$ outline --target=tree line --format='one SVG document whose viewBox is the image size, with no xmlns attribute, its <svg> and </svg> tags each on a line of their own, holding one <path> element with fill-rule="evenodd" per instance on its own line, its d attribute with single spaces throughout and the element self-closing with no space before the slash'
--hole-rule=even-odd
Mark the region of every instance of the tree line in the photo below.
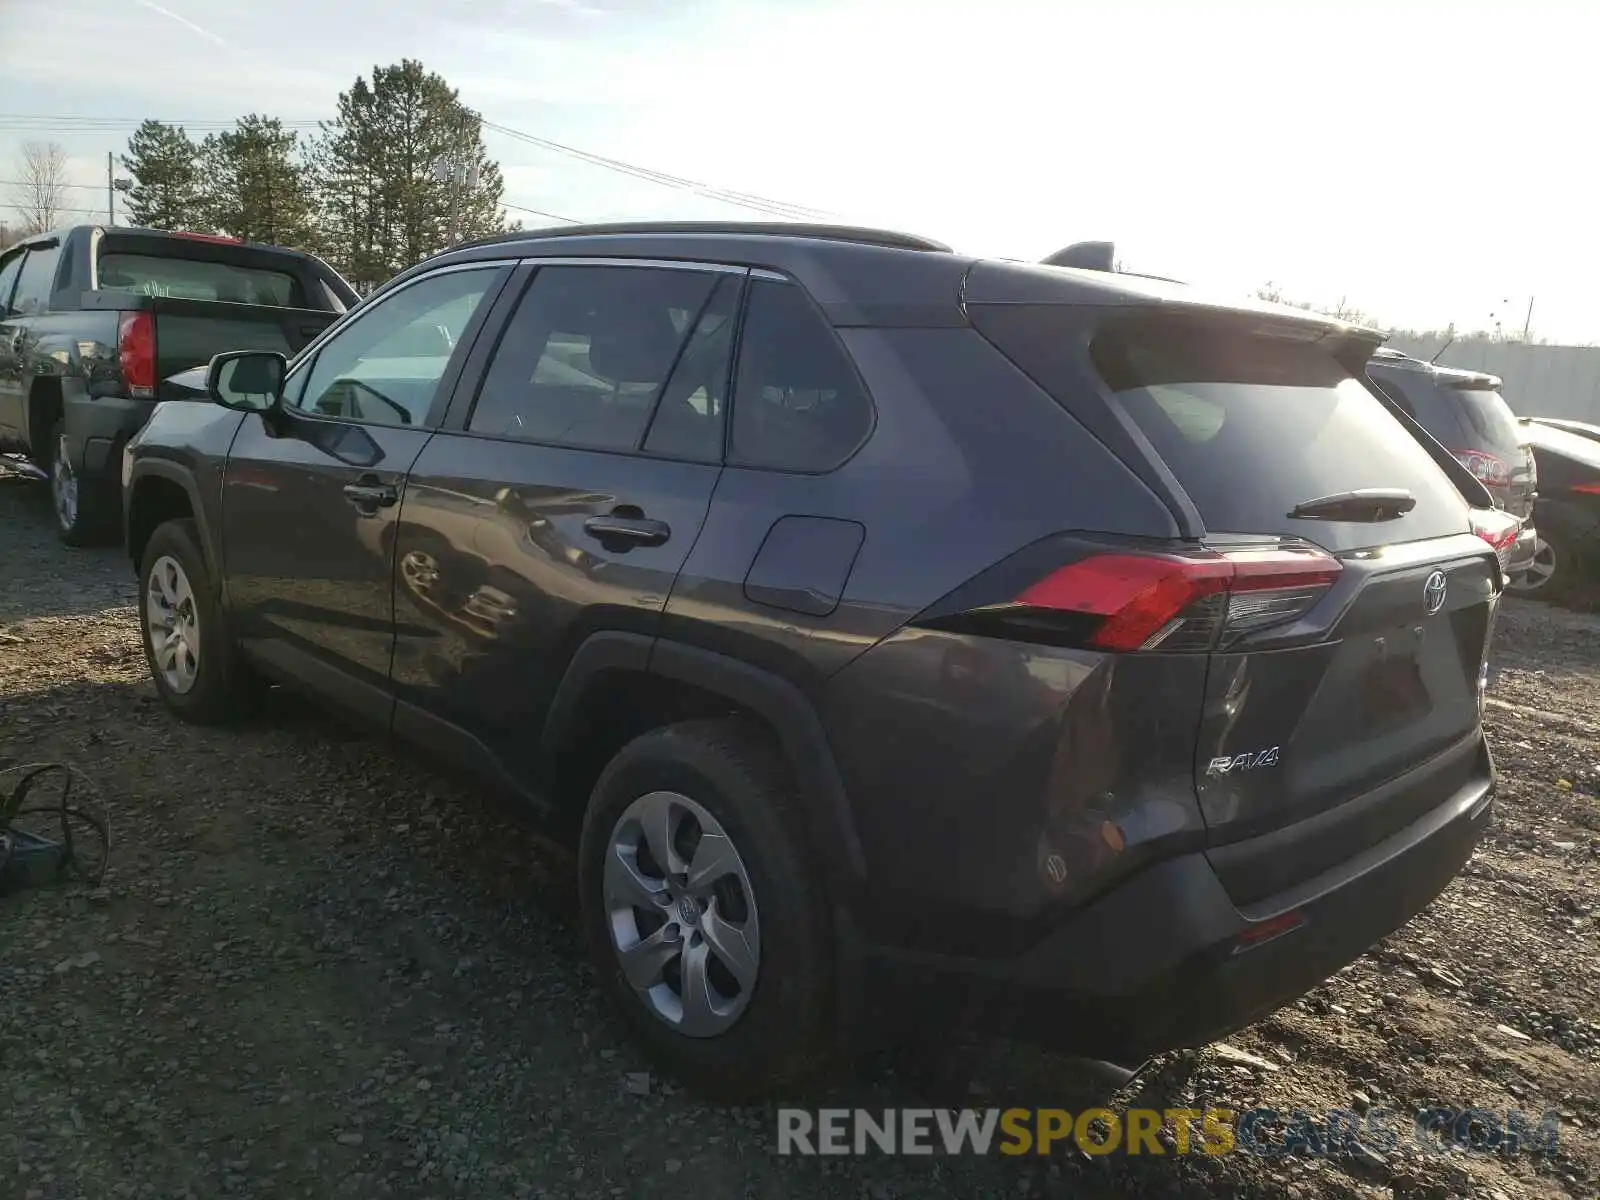
<svg viewBox="0 0 1600 1200">
<path fill-rule="evenodd" d="M 254 113 L 239 118 L 233 129 L 194 140 L 183 127 L 146 119 L 134 134 L 120 161 L 132 180 L 125 197 L 134 225 L 212 233 L 317 252 L 362 290 L 457 242 L 520 227 L 506 222 L 501 203 L 504 179 L 481 141 L 481 119 L 437 73 L 427 72 L 418 60 L 375 69 L 338 96 L 333 117 L 320 123 L 320 133 L 304 137 L 274 117 Z"/>
</svg>

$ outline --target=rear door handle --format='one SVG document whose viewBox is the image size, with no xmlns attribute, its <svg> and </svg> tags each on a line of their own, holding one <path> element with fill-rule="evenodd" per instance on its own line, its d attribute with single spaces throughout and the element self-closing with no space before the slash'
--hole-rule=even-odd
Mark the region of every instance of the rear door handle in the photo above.
<svg viewBox="0 0 1600 1200">
<path fill-rule="evenodd" d="M 365 512 L 374 512 L 379 508 L 393 506 L 398 500 L 398 491 L 395 486 L 378 482 L 375 477 L 365 477 L 357 482 L 343 486 L 343 493 L 357 508 Z"/>
<path fill-rule="evenodd" d="M 583 527 L 585 532 L 603 543 L 624 543 L 643 546 L 658 546 L 664 544 L 670 536 L 670 527 L 663 521 L 642 517 L 606 515 L 591 517 L 585 520 Z"/>
</svg>

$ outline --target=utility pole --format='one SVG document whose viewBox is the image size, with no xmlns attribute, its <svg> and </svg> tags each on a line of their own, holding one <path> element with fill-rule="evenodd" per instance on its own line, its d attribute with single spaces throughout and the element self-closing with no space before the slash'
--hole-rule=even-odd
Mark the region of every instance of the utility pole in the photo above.
<svg viewBox="0 0 1600 1200">
<path fill-rule="evenodd" d="M 107 151 L 107 187 L 108 225 L 115 225 L 114 197 L 115 193 L 114 168 L 114 159 L 113 152 Z"/>
<path fill-rule="evenodd" d="M 451 194 L 449 245 L 455 245 L 459 240 L 459 218 L 461 195 L 466 178 L 467 166 L 464 161 L 458 161 L 454 164 L 451 174 L 452 187 Z"/>
<path fill-rule="evenodd" d="M 1530 295 L 1524 327 L 1522 340 L 1525 345 L 1528 342 L 1530 333 L 1531 323 L 1531 314 L 1533 309 L 1534 297 Z"/>
</svg>

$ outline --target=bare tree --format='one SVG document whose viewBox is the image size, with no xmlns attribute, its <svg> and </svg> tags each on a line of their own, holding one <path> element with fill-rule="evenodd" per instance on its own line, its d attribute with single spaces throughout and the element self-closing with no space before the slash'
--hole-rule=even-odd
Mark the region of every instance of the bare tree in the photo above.
<svg viewBox="0 0 1600 1200">
<path fill-rule="evenodd" d="M 56 227 L 65 211 L 67 180 L 67 153 L 58 142 L 29 142 L 24 145 L 17 169 L 17 181 L 12 190 L 12 204 L 20 216 L 24 235 L 42 232 Z"/>
</svg>

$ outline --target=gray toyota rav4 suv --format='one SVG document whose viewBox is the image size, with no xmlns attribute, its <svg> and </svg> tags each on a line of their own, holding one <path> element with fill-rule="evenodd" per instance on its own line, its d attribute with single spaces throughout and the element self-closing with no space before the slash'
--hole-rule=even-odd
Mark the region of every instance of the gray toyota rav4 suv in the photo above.
<svg viewBox="0 0 1600 1200">
<path fill-rule="evenodd" d="M 139 571 L 140 620 L 155 687 L 179 717 L 210 722 L 238 714 L 264 680 L 301 688 L 396 739 L 494 781 L 566 823 L 578 846 L 582 913 L 602 984 L 655 1055 L 698 1087 L 729 1097 L 782 1087 L 825 1060 L 844 1032 L 960 1020 L 1125 1064 L 1235 1031 L 1316 984 L 1429 903 L 1465 863 L 1490 818 L 1495 777 L 1480 720 L 1485 663 L 1503 575 L 1467 500 L 1484 493 L 1444 449 L 1418 440 L 1362 375 L 1379 336 L 1296 310 L 1217 303 L 1179 285 L 1090 269 L 973 259 L 918 237 L 830 226 L 625 225 L 525 233 L 453 249 L 399 275 L 296 357 L 227 353 L 210 364 L 206 401 L 163 404 L 124 457 L 127 547 Z"/>
</svg>

